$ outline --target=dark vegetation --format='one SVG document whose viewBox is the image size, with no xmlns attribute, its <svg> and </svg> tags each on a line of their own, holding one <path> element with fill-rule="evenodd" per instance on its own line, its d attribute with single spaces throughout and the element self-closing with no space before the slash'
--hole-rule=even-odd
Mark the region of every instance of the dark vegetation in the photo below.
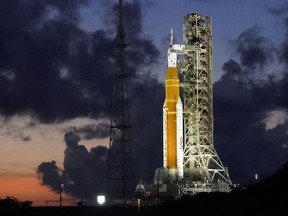
<svg viewBox="0 0 288 216">
<path fill-rule="evenodd" d="M 194 196 L 183 196 L 182 198 L 175 200 L 169 200 L 163 203 L 159 206 L 144 210 L 146 207 L 143 206 L 141 216 L 164 216 L 171 215 L 172 211 L 178 214 L 201 215 L 226 215 L 231 216 L 240 215 L 244 216 L 255 215 L 288 215 L 288 162 L 286 162 L 280 169 L 270 175 L 244 187 L 239 187 L 228 193 L 215 192 L 213 193 L 200 193 Z M 123 210 L 115 209 L 112 207 L 99 208 L 90 206 L 76 207 L 32 207 L 32 202 L 28 201 L 22 202 L 13 197 L 7 197 L 3 199 L 0 198 L 0 212 L 11 212 L 4 215 L 42 215 L 40 216 L 51 215 L 60 213 L 63 215 L 98 215 L 128 215 L 137 215 L 137 208 L 133 207 L 126 214 Z"/>
<path fill-rule="evenodd" d="M 11 215 L 15 216 L 20 215 L 30 215 L 32 211 L 32 201 L 20 201 L 16 198 L 12 196 L 7 196 L 4 198 L 0 198 L 0 215 Z"/>
<path fill-rule="evenodd" d="M 16 198 L 12 196 L 6 196 L 6 198 L 0 198 L 0 206 L 1 210 L 3 208 L 31 208 L 32 206 L 33 201 L 20 201 Z"/>
</svg>

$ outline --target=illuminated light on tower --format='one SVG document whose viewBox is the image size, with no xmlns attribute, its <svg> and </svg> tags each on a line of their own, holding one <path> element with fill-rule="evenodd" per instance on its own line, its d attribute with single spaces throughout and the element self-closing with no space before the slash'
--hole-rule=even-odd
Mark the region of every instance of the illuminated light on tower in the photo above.
<svg viewBox="0 0 288 216">
<path fill-rule="evenodd" d="M 64 184 L 61 183 L 60 185 L 59 192 L 59 205 L 61 208 L 62 205 L 63 196 L 62 198 L 62 192 L 64 189 Z"/>
<path fill-rule="evenodd" d="M 128 87 L 128 78 L 129 76 L 126 69 L 126 60 L 125 53 L 126 45 L 124 40 L 125 36 L 123 21 L 123 9 L 122 0 L 119 0 L 119 22 L 117 28 L 117 49 L 116 70 L 113 95 L 113 104 L 110 128 L 110 137 L 108 153 L 107 186 L 106 184 L 107 198 L 107 202 L 111 204 L 126 206 L 128 199 L 134 198 L 134 191 L 136 184 L 133 172 L 132 159 L 132 148 L 130 134 L 131 125 L 130 122 L 129 106 Z"/>
</svg>

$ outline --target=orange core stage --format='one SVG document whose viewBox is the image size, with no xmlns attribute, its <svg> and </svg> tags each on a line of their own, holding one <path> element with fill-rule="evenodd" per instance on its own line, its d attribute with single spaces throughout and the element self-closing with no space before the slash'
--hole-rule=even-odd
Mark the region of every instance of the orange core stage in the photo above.
<svg viewBox="0 0 288 216">
<path fill-rule="evenodd" d="M 166 78 L 166 86 L 165 90 L 166 96 L 165 100 L 166 114 L 166 150 L 167 168 L 172 169 L 177 168 L 177 136 L 176 131 L 177 127 L 176 116 L 176 106 L 180 93 L 179 86 L 180 88 L 178 72 L 176 67 L 168 67 Z"/>
</svg>

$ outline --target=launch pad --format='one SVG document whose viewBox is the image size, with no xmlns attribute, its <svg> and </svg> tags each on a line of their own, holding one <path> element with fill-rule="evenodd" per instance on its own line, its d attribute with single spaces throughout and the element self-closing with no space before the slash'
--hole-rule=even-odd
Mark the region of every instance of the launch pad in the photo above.
<svg viewBox="0 0 288 216">
<path fill-rule="evenodd" d="M 211 17 L 205 16 L 195 13 L 184 16 L 183 31 L 183 44 L 174 44 L 173 37 L 173 32 L 171 29 L 171 40 L 167 55 L 168 61 L 168 65 L 165 83 L 165 99 L 163 107 L 163 167 L 156 169 L 153 183 L 145 186 L 145 191 L 144 196 L 149 197 L 155 197 L 178 198 L 184 195 L 192 195 L 201 192 L 230 192 L 233 184 L 229 176 L 228 170 L 222 163 L 214 147 L 213 140 L 213 106 L 212 75 L 213 67 L 212 44 L 212 36 Z"/>
<path fill-rule="evenodd" d="M 186 195 L 192 195 L 202 192 L 230 192 L 233 185 L 227 169 L 222 163 L 214 147 L 213 140 L 213 86 L 212 79 L 213 63 L 211 18 L 197 13 L 192 13 L 184 16 L 183 29 L 183 44 L 174 44 L 173 30 L 171 28 L 170 43 L 167 54 L 167 68 L 165 84 L 165 100 L 163 106 L 163 166 L 155 170 L 154 181 L 150 184 L 139 183 L 136 187 L 135 192 L 140 206 L 140 200 L 154 203 L 170 199 L 174 199 Z M 120 201 L 123 206 L 129 205 L 126 201 L 133 196 L 133 191 L 130 190 L 135 180 L 132 167 L 132 149 L 130 139 L 130 131 L 128 89 L 125 55 L 124 26 L 122 20 L 122 0 L 119 0 L 119 22 L 117 26 L 117 71 L 114 85 L 113 110 L 111 118 L 110 139 L 108 157 L 107 183 L 106 188 L 110 204 Z"/>
</svg>

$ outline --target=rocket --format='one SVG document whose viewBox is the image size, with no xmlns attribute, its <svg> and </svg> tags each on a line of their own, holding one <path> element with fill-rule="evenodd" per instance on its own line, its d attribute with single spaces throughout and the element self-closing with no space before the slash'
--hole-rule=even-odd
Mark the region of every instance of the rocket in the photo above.
<svg viewBox="0 0 288 216">
<path fill-rule="evenodd" d="M 180 96 L 180 84 L 178 72 L 177 67 L 177 54 L 174 49 L 173 38 L 173 32 L 171 28 L 171 40 L 167 55 L 168 61 L 168 67 L 166 75 L 165 86 L 165 99 L 163 107 L 163 167 L 168 169 L 169 175 L 174 179 L 179 179 L 183 178 L 183 105 Z"/>
</svg>

